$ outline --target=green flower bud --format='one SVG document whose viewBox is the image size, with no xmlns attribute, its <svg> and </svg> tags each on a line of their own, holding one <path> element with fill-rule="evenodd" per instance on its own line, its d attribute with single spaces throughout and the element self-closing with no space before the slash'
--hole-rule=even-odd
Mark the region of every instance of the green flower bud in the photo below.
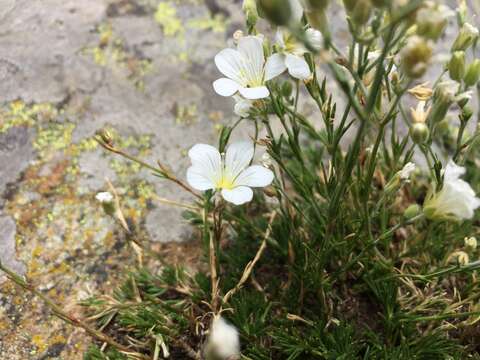
<svg viewBox="0 0 480 360">
<path fill-rule="evenodd" d="M 256 2 L 255 0 L 244 0 L 242 8 L 245 14 L 246 18 L 247 24 L 250 28 L 255 26 L 258 19 L 258 14 Z"/>
<path fill-rule="evenodd" d="M 416 204 L 412 204 L 406 208 L 403 215 L 408 221 L 418 215 L 420 215 L 422 211 L 422 207 L 420 205 Z"/>
<path fill-rule="evenodd" d="M 412 78 L 417 78 L 422 76 L 426 72 L 427 68 L 432 56 L 432 47 L 430 42 L 418 36 L 411 36 L 408 40 L 405 46 L 400 53 L 401 57 L 401 64 L 402 68 L 407 75 Z"/>
<path fill-rule="evenodd" d="M 114 137 L 112 133 L 112 132 L 107 129 L 101 129 L 96 132 L 96 134 L 106 145 L 113 146 L 114 142 Z"/>
<path fill-rule="evenodd" d="M 291 8 L 290 4 L 288 0 L 257 0 L 258 11 L 259 11 L 261 15 L 270 21 L 274 24 L 280 26 L 284 26 L 288 24 L 290 20 L 291 16 Z"/>
<path fill-rule="evenodd" d="M 426 124 L 422 123 L 415 123 L 411 126 L 410 130 L 410 134 L 412 138 L 413 141 L 417 144 L 422 144 L 426 142 L 428 140 L 430 132 Z"/>
<path fill-rule="evenodd" d="M 427 2 L 425 6 L 418 10 L 416 19 L 417 29 L 417 34 L 431 39 L 436 40 L 441 36 L 448 22 L 448 18 L 454 15 L 454 13 L 448 6 L 441 4 L 435 4 L 432 2 Z"/>
<path fill-rule="evenodd" d="M 450 122 L 448 118 L 445 118 L 437 124 L 436 131 L 439 135 L 443 136 L 448 135 L 450 128 Z"/>
<path fill-rule="evenodd" d="M 429 117 L 433 123 L 438 123 L 444 119 L 450 107 L 454 102 L 456 97 L 455 94 L 457 90 L 458 86 L 455 86 L 456 83 L 446 81 L 446 82 L 439 83 L 435 89 L 433 97 L 433 104 L 431 112 Z"/>
<path fill-rule="evenodd" d="M 464 78 L 464 81 L 467 86 L 474 86 L 479 81 L 480 77 L 480 59 L 475 59 L 467 68 Z"/>
<path fill-rule="evenodd" d="M 348 12 L 354 11 L 353 10 L 354 8 L 357 0 L 343 0 L 344 5 L 347 11 Z"/>
<path fill-rule="evenodd" d="M 389 4 L 389 1 L 387 0 L 371 0 L 371 4 L 372 3 L 374 7 L 380 8 L 385 7 Z"/>
<path fill-rule="evenodd" d="M 328 7 L 330 0 L 307 0 L 307 4 L 309 8 L 314 9 L 320 9 L 322 10 Z"/>
<path fill-rule="evenodd" d="M 468 23 L 465 23 L 462 27 L 453 45 L 451 50 L 452 52 L 461 50 L 465 51 L 478 39 L 479 35 L 479 30 L 475 27 Z"/>
<path fill-rule="evenodd" d="M 453 54 L 448 65 L 449 72 L 450 76 L 451 79 L 456 81 L 461 82 L 465 74 L 465 67 L 466 69 L 465 60 L 465 52 L 463 51 L 457 51 L 453 53 Z"/>
<path fill-rule="evenodd" d="M 328 21 L 325 10 L 316 10 L 314 11 L 307 11 L 305 14 L 310 25 L 314 28 L 320 30 L 322 34 L 328 34 L 329 30 Z"/>
<path fill-rule="evenodd" d="M 372 6 L 370 2 L 370 0 L 357 0 L 353 9 L 350 14 L 352 20 L 355 24 L 360 26 L 366 24 L 368 21 L 370 17 L 372 10 Z"/>
</svg>

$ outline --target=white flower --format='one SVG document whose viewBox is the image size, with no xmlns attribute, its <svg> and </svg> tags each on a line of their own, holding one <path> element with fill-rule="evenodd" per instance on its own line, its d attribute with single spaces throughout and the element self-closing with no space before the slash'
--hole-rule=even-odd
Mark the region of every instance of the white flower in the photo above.
<svg viewBox="0 0 480 360">
<path fill-rule="evenodd" d="M 241 96 L 235 95 L 234 96 L 233 95 L 235 102 L 234 109 L 234 113 L 239 116 L 242 117 L 248 117 L 251 109 L 253 105 L 253 101 L 246 99 L 242 98 Z"/>
<path fill-rule="evenodd" d="M 265 61 L 263 47 L 263 42 L 261 38 L 256 36 L 245 36 L 238 39 L 237 50 L 229 48 L 220 51 L 215 57 L 215 63 L 220 72 L 227 77 L 216 80 L 213 84 L 214 89 L 220 96 L 232 96 L 238 92 L 244 97 L 248 99 L 261 99 L 269 96 L 269 91 L 265 84 L 265 82 L 281 74 L 283 70 L 278 68 L 278 62 L 269 60 L 276 55 L 274 55 Z"/>
<path fill-rule="evenodd" d="M 308 52 L 304 45 L 297 41 L 293 35 L 286 30 L 282 29 L 278 29 L 276 35 L 276 42 L 279 52 L 270 57 L 270 62 L 276 64 L 273 66 L 282 72 L 288 69 L 289 74 L 296 79 L 305 80 L 311 77 L 310 67 L 303 57 L 306 52 Z"/>
<path fill-rule="evenodd" d="M 100 192 L 96 194 L 95 198 L 102 204 L 107 203 L 107 204 L 112 202 L 113 200 L 113 195 L 109 192 Z"/>
<path fill-rule="evenodd" d="M 412 172 L 415 170 L 416 166 L 414 163 L 410 162 L 409 162 L 399 171 L 399 175 L 400 179 L 404 181 L 408 181 Z"/>
<path fill-rule="evenodd" d="M 248 166 L 254 154 L 254 147 L 252 142 L 248 141 L 233 143 L 228 146 L 224 160 L 216 148 L 212 146 L 204 144 L 198 144 L 192 147 L 188 153 L 193 165 L 187 171 L 187 181 L 194 188 L 201 191 L 213 189 L 221 190 L 222 197 L 227 201 L 236 205 L 240 205 L 252 200 L 253 194 L 251 187 L 264 187 L 269 185 L 273 181 L 274 175 L 272 171 L 262 166 L 256 165 Z"/>
<path fill-rule="evenodd" d="M 480 199 L 476 197 L 475 193 L 469 184 L 460 178 L 465 172 L 465 168 L 457 165 L 450 159 L 443 173 L 444 177 L 443 186 L 440 191 L 430 194 L 427 198 L 424 204 L 424 212 L 427 217 L 433 219 L 453 219 L 460 220 L 471 219 L 474 215 L 474 210 L 480 207 Z"/>
<path fill-rule="evenodd" d="M 222 359 L 235 359 L 239 357 L 240 353 L 240 343 L 238 331 L 235 327 L 229 324 L 220 316 L 216 316 L 213 321 L 210 330 L 207 346 L 207 352 Z"/>
</svg>

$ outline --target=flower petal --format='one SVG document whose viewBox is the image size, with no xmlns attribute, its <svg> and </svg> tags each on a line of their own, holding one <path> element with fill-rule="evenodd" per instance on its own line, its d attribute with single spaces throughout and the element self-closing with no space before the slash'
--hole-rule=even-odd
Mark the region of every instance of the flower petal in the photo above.
<svg viewBox="0 0 480 360">
<path fill-rule="evenodd" d="M 272 79 L 284 72 L 286 69 L 285 60 L 285 56 L 281 54 L 277 53 L 268 57 L 265 67 L 265 75 L 264 80 L 267 81 Z"/>
<path fill-rule="evenodd" d="M 261 86 L 257 87 L 249 88 L 243 87 L 239 88 L 239 91 L 242 96 L 248 99 L 252 100 L 264 98 L 268 97 L 270 93 L 269 92 L 268 88 L 265 86 Z"/>
<path fill-rule="evenodd" d="M 233 143 L 227 147 L 225 159 L 225 171 L 234 179 L 248 166 L 253 157 L 254 153 L 254 147 L 252 141 L 243 141 L 239 142 Z"/>
<path fill-rule="evenodd" d="M 303 57 L 295 56 L 296 55 L 286 54 L 285 64 L 288 69 L 289 74 L 293 77 L 302 80 L 308 79 L 312 75 L 308 64 Z"/>
<path fill-rule="evenodd" d="M 231 79 L 241 84 L 241 78 L 243 59 L 242 55 L 238 51 L 233 49 L 228 48 L 221 51 L 215 56 L 214 60 L 217 67 L 222 74 Z"/>
<path fill-rule="evenodd" d="M 449 161 L 446 166 L 444 172 L 444 177 L 445 181 L 448 181 L 457 179 L 464 175 L 466 171 L 464 167 L 458 166 L 453 160 L 449 160 Z"/>
<path fill-rule="evenodd" d="M 233 189 L 229 190 L 224 188 L 221 192 L 222 195 L 225 200 L 232 203 L 236 205 L 240 205 L 248 202 L 252 200 L 253 196 L 253 191 L 249 187 L 243 186 L 238 186 Z"/>
<path fill-rule="evenodd" d="M 216 188 L 212 180 L 202 167 L 198 166 L 190 166 L 187 171 L 187 181 L 190 185 L 192 187 L 197 190 L 203 191 Z"/>
<path fill-rule="evenodd" d="M 192 187 L 193 187 L 199 190 L 205 190 L 207 185 L 206 179 L 210 182 L 209 186 L 216 184 L 222 175 L 222 170 L 221 157 L 219 151 L 213 146 L 205 144 L 197 144 L 190 149 L 188 154 L 191 160 L 193 166 L 187 172 L 187 179 Z M 190 183 L 191 179 L 194 183 Z M 190 174 L 190 180 L 189 177 L 189 172 Z"/>
<path fill-rule="evenodd" d="M 241 172 L 235 180 L 235 186 L 263 187 L 270 185 L 274 178 L 274 175 L 272 171 L 262 166 L 257 165 L 253 165 Z"/>
<path fill-rule="evenodd" d="M 236 82 L 227 78 L 221 78 L 213 82 L 213 86 L 216 93 L 222 96 L 231 96 L 236 93 L 239 89 L 240 85 Z"/>
<path fill-rule="evenodd" d="M 239 53 L 253 66 L 248 68 L 248 70 L 252 71 L 256 76 L 261 75 L 263 71 L 263 66 L 265 62 L 263 46 L 262 41 L 259 37 L 253 36 L 244 36 L 239 39 L 237 48 Z"/>
</svg>

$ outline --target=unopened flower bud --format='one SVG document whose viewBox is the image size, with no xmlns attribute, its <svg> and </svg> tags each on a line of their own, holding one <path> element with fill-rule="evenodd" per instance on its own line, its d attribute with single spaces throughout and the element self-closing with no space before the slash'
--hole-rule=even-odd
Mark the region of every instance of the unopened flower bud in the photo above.
<svg viewBox="0 0 480 360">
<path fill-rule="evenodd" d="M 439 135 L 443 136 L 448 134 L 450 130 L 450 121 L 447 117 L 438 123 L 436 127 L 436 131 Z"/>
<path fill-rule="evenodd" d="M 480 59 L 475 59 L 472 63 L 468 65 L 464 78 L 464 81 L 467 86 L 474 86 L 479 81 L 480 77 Z"/>
<path fill-rule="evenodd" d="M 308 28 L 305 32 L 309 45 L 314 49 L 318 51 L 322 48 L 323 44 L 323 37 L 321 32 L 317 30 L 312 28 Z"/>
<path fill-rule="evenodd" d="M 452 55 L 452 56 L 448 65 L 449 72 L 450 76 L 451 79 L 460 82 L 463 78 L 465 74 L 465 67 L 466 69 L 465 60 L 465 52 L 463 51 L 455 51 Z"/>
<path fill-rule="evenodd" d="M 422 208 L 420 205 L 416 204 L 411 204 L 411 205 L 406 208 L 403 215 L 407 220 L 409 220 L 421 214 L 422 210 Z"/>
<path fill-rule="evenodd" d="M 255 0 L 244 0 L 242 8 L 245 14 L 246 19 L 248 27 L 254 27 L 258 19 L 258 14 L 256 2 Z"/>
<path fill-rule="evenodd" d="M 316 9 L 318 10 L 310 11 L 306 11 L 305 14 L 310 25 L 314 28 L 319 30 L 324 34 L 328 34 L 329 30 L 329 28 L 328 24 L 329 24 L 326 12 L 324 9 Z"/>
<path fill-rule="evenodd" d="M 412 138 L 413 141 L 417 144 L 422 144 L 426 142 L 429 137 L 430 132 L 426 124 L 424 123 L 413 123 L 410 129 L 410 134 Z"/>
<path fill-rule="evenodd" d="M 323 10 L 324 9 L 329 6 L 329 0 L 306 0 L 307 5 L 309 8 L 314 10 L 317 9 Z"/>
<path fill-rule="evenodd" d="M 354 23 L 359 26 L 363 25 L 367 23 L 370 17 L 372 10 L 372 6 L 370 0 L 356 0 L 355 5 L 353 9 L 350 13 L 351 18 Z"/>
<path fill-rule="evenodd" d="M 464 23 L 453 45 L 451 50 L 452 52 L 457 51 L 466 50 L 478 39 L 479 35 L 479 30 L 475 27 L 468 23 Z"/>
<path fill-rule="evenodd" d="M 375 8 L 376 7 L 379 8 L 387 6 L 389 4 L 389 0 L 371 0 L 371 2 Z"/>
<path fill-rule="evenodd" d="M 288 25 L 291 17 L 291 8 L 290 4 L 288 0 L 257 0 L 258 11 L 259 11 L 261 15 L 270 21 L 274 24 L 279 26 L 283 26 Z"/>
<path fill-rule="evenodd" d="M 412 78 L 417 78 L 422 76 L 426 72 L 427 68 L 432 56 L 432 47 L 430 42 L 418 36 L 413 36 L 408 39 L 407 43 L 400 53 L 401 59 L 402 68 L 407 75 Z"/>
<path fill-rule="evenodd" d="M 101 129 L 96 132 L 97 136 L 106 144 L 110 146 L 112 146 L 114 141 L 113 134 L 107 129 Z"/>
<path fill-rule="evenodd" d="M 458 88 L 458 84 L 454 83 L 450 81 L 439 83 L 435 89 L 433 97 L 433 104 L 430 117 L 433 123 L 438 123 L 444 119 L 450 107 L 455 100 L 455 94 Z"/>
<path fill-rule="evenodd" d="M 432 1 L 427 1 L 425 6 L 418 10 L 416 20 L 417 30 L 417 34 L 431 39 L 436 40 L 441 36 L 448 22 L 448 18 L 454 15 L 454 13 L 448 6 L 441 4 L 436 4 Z"/>
<path fill-rule="evenodd" d="M 354 11 L 352 10 L 354 9 L 356 2 L 356 0 L 343 0 L 344 5 L 347 11 L 348 12 Z"/>
<path fill-rule="evenodd" d="M 100 192 L 95 195 L 96 200 L 100 202 L 105 212 L 109 215 L 113 215 L 115 211 L 114 197 L 113 196 L 110 192 Z"/>
<path fill-rule="evenodd" d="M 465 237 L 464 242 L 465 246 L 468 250 L 472 251 L 476 250 L 477 246 L 477 240 L 476 238 L 472 236 L 473 237 Z"/>
</svg>

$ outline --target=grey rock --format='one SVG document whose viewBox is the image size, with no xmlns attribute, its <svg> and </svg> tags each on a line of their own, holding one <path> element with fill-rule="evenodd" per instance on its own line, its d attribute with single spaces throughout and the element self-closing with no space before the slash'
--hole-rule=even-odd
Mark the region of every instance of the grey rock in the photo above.
<svg viewBox="0 0 480 360">
<path fill-rule="evenodd" d="M 18 274 L 21 275 L 25 274 L 26 268 L 24 264 L 16 259 L 15 241 L 16 227 L 15 221 L 11 217 L 3 215 L 0 211 L 0 227 L 2 230 L 0 234 L 0 262 L 6 267 Z M 2 275 L 0 270 L 0 283 L 6 280 L 5 275 Z"/>
<path fill-rule="evenodd" d="M 34 135 L 34 130 L 24 127 L 15 127 L 8 130 L 6 133 L 0 134 L 0 194 L 4 194 L 8 184 L 12 183 L 19 178 L 21 173 L 28 165 L 35 155 L 31 140 Z M 3 206 L 4 198 L 0 196 L 0 208 Z"/>
</svg>

